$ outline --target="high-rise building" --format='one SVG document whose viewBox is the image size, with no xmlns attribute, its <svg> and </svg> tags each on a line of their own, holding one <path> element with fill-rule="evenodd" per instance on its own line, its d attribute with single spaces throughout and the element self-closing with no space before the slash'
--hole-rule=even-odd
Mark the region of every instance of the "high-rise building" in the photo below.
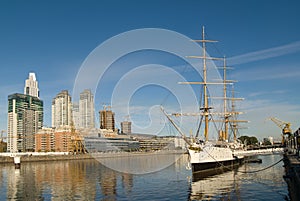
<svg viewBox="0 0 300 201">
<path fill-rule="evenodd" d="M 64 90 L 57 94 L 57 95 L 52 101 L 52 127 L 58 128 L 61 127 L 66 126 L 70 126 L 73 124 L 72 113 L 72 108 L 71 97 L 68 92 L 67 90 Z"/>
<path fill-rule="evenodd" d="M 111 130 L 115 131 L 115 125 L 114 114 L 111 110 L 111 107 L 109 106 L 105 106 L 104 109 L 99 112 L 100 118 L 100 129 L 104 129 Z"/>
<path fill-rule="evenodd" d="M 93 128 L 95 127 L 94 114 L 94 97 L 91 91 L 87 89 L 80 93 L 79 106 L 79 126 L 82 128 Z"/>
<path fill-rule="evenodd" d="M 43 101 L 38 98 L 38 97 L 16 93 L 8 96 L 8 129 L 7 136 L 8 134 L 7 148 L 8 152 L 17 152 L 34 151 L 35 145 L 35 135 L 38 131 L 38 130 L 42 128 L 43 124 Z"/>
<path fill-rule="evenodd" d="M 79 108 L 79 104 L 78 102 L 74 102 L 73 101 L 72 106 L 73 121 L 75 128 L 79 129 L 77 128 L 80 128 L 80 117 Z"/>
<path fill-rule="evenodd" d="M 25 82 L 24 93 L 25 95 L 29 95 L 34 97 L 38 97 L 39 99 L 39 94 L 38 83 L 36 79 L 35 73 L 29 73 L 29 77 Z"/>
<path fill-rule="evenodd" d="M 131 122 L 129 121 L 124 121 L 122 122 L 121 123 L 121 133 L 127 134 L 131 134 Z"/>
</svg>

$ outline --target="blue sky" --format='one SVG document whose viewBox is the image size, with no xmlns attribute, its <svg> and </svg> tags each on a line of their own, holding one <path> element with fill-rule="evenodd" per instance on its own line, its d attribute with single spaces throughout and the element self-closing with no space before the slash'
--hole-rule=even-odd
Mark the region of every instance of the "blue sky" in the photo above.
<svg viewBox="0 0 300 201">
<path fill-rule="evenodd" d="M 254 135 L 260 138 L 264 136 L 275 136 L 281 132 L 272 122 L 264 120 L 271 115 L 292 123 L 292 128 L 297 129 L 300 124 L 300 96 L 298 92 L 300 81 L 300 28 L 299 23 L 300 13 L 298 12 L 300 5 L 298 1 L 248 1 L 192 1 L 164 1 L 152 0 L 150 1 L 0 1 L 0 64 L 1 68 L 0 93 L 0 129 L 7 130 L 7 96 L 12 93 L 23 92 L 24 82 L 30 72 L 35 72 L 38 80 L 41 96 L 45 106 L 45 125 L 51 125 L 51 100 L 60 90 L 67 89 L 71 92 L 77 74 L 86 57 L 101 43 L 118 34 L 135 29 L 148 28 L 160 28 L 167 29 L 177 32 L 193 39 L 199 39 L 201 35 L 201 26 L 205 26 L 209 37 L 220 41 L 217 45 L 219 50 L 228 58 L 228 63 L 235 68 L 230 74 L 230 78 L 240 81 L 235 85 L 236 95 L 246 99 L 238 106 L 246 112 L 242 118 L 249 120 L 248 129 L 240 132 L 249 135 Z M 164 90 L 144 88 L 144 94 L 142 90 L 137 92 L 132 100 L 138 111 L 143 112 L 142 106 L 161 103 Z M 142 53 L 134 56 L 131 62 L 135 61 L 140 65 L 152 61 L 175 67 L 182 65 L 182 61 L 161 54 L 146 56 Z M 102 103 L 109 103 L 110 85 L 98 87 L 103 90 L 95 96 L 96 110 L 100 110 Z M 137 119 L 141 125 L 147 124 L 147 118 L 134 116 L 132 120 Z M 123 121 L 120 115 L 118 121 Z M 152 95 L 155 90 L 156 97 Z M 168 101 L 171 105 L 172 98 Z"/>
</svg>

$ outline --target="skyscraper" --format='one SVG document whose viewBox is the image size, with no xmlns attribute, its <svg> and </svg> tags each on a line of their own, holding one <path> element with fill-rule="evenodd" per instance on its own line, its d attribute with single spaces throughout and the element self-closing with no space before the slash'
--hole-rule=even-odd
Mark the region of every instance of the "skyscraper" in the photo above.
<svg viewBox="0 0 300 201">
<path fill-rule="evenodd" d="M 39 129 L 41 129 L 43 125 L 43 101 L 38 98 L 33 96 L 16 93 L 8 96 L 8 130 L 7 134 L 8 134 L 7 148 L 8 152 L 17 152 L 34 151 L 35 141 L 35 135 Z"/>
<path fill-rule="evenodd" d="M 99 111 L 100 117 L 100 129 L 115 130 L 115 127 L 114 114 L 111 110 L 111 107 L 110 106 L 106 107 L 105 105 L 104 110 Z"/>
<path fill-rule="evenodd" d="M 94 98 L 92 93 L 90 92 L 92 91 L 87 89 L 80 93 L 79 108 L 79 126 L 82 128 L 93 128 L 95 127 L 94 116 Z"/>
<path fill-rule="evenodd" d="M 124 121 L 122 122 L 121 123 L 121 133 L 126 134 L 131 134 L 131 122 L 129 121 Z"/>
<path fill-rule="evenodd" d="M 36 79 L 35 73 L 29 73 L 29 78 L 25 81 L 24 94 L 16 93 L 8 96 L 8 124 L 7 133 L 8 137 L 7 144 L 7 148 L 8 152 L 17 152 L 34 151 L 35 145 L 35 135 L 39 129 L 41 129 L 43 125 L 43 101 L 39 99 L 39 94 L 38 83 Z"/>
<path fill-rule="evenodd" d="M 72 105 L 72 109 L 73 121 L 75 128 L 78 128 L 76 129 L 80 128 L 80 118 L 79 107 L 79 103 L 77 102 L 73 102 Z"/>
<path fill-rule="evenodd" d="M 52 127 L 59 128 L 59 127 L 70 126 L 72 125 L 72 108 L 71 97 L 68 92 L 67 90 L 64 90 L 57 94 L 57 95 L 52 101 Z"/>
<path fill-rule="evenodd" d="M 29 73 L 29 77 L 25 82 L 24 93 L 25 95 L 29 95 L 34 97 L 38 97 L 39 99 L 39 94 L 38 83 L 36 79 L 35 73 Z"/>
</svg>

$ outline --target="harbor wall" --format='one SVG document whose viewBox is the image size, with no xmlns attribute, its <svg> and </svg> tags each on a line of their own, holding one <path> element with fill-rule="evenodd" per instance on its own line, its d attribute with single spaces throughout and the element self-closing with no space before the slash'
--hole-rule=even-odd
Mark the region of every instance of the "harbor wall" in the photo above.
<svg viewBox="0 0 300 201">
<path fill-rule="evenodd" d="M 285 175 L 284 177 L 287 184 L 288 184 L 289 192 L 291 200 L 300 200 L 300 193 L 299 189 L 300 183 L 300 163 L 299 156 L 298 156 L 294 154 L 289 154 L 287 151 L 284 155 L 284 159 Z"/>
<path fill-rule="evenodd" d="M 86 159 L 90 159 L 94 158 L 92 156 L 88 154 L 83 154 L 73 155 L 67 154 L 69 155 L 25 155 L 21 156 L 21 163 L 26 162 L 35 162 L 52 161 L 71 160 L 79 160 Z M 13 164 L 14 162 L 14 158 L 10 156 L 0 156 L 0 164 L 3 163 L 9 163 Z"/>
<path fill-rule="evenodd" d="M 20 153 L 16 154 L 21 157 L 20 158 L 21 163 L 26 162 L 35 162 L 52 161 L 73 160 L 91 159 L 110 158 L 126 157 L 130 156 L 131 157 L 146 156 L 150 155 L 154 153 L 158 155 L 185 154 L 184 150 L 167 150 L 165 151 L 141 152 L 100 152 L 89 154 L 90 153 L 84 154 L 75 154 L 55 152 L 51 153 L 39 153 L 35 152 L 29 153 Z M 10 153 L 5 153 L 1 154 L 0 155 L 0 164 L 3 163 L 9 163 L 13 164 L 14 162 L 14 155 Z"/>
</svg>

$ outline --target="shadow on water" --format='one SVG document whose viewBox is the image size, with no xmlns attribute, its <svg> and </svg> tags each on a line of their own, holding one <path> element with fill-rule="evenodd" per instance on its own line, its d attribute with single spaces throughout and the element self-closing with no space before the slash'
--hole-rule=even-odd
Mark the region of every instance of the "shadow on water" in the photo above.
<svg viewBox="0 0 300 201">
<path fill-rule="evenodd" d="M 190 193 L 189 200 L 261 200 L 290 200 L 288 194 L 288 190 L 284 180 L 283 179 L 284 170 L 281 163 L 263 171 L 257 171 L 277 162 L 281 156 L 275 156 L 270 155 L 266 156 L 262 156 L 262 163 L 253 163 L 251 164 L 247 163 L 232 170 L 222 169 L 215 169 L 210 171 L 193 174 L 193 178 L 190 187 Z M 244 173 L 246 172 L 256 172 L 254 173 Z"/>
<path fill-rule="evenodd" d="M 238 196 L 238 192 L 239 188 L 237 186 L 238 181 L 236 177 L 237 171 L 236 173 L 237 167 L 232 170 L 228 169 L 222 169 L 214 169 L 207 171 L 202 172 L 193 174 L 193 179 L 191 185 L 190 200 L 217 200 L 222 198 L 222 200 L 232 200 L 232 192 L 235 191 L 235 196 Z"/>
<path fill-rule="evenodd" d="M 212 169 L 200 172 L 194 173 L 193 172 L 193 177 L 192 181 L 195 182 L 200 181 L 198 180 L 203 180 L 210 177 L 218 175 L 223 174 L 230 171 L 231 173 L 231 171 L 236 172 L 238 169 L 238 167 L 233 167 L 235 168 L 220 168 Z"/>
</svg>

